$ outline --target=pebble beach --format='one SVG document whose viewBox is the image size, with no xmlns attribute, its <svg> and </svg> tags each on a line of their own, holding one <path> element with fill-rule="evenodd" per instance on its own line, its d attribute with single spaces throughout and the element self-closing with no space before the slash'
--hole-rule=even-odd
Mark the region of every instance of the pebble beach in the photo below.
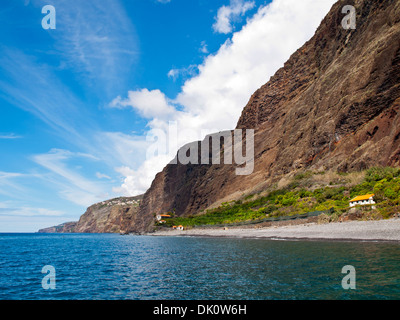
<svg viewBox="0 0 400 320">
<path fill-rule="evenodd" d="M 314 223 L 308 223 L 296 225 L 282 226 L 274 226 L 262 228 L 195 228 L 181 231 L 177 230 L 166 230 L 158 231 L 152 234 L 154 236 L 180 236 L 203 237 L 217 237 L 240 238 L 273 239 L 313 240 L 372 241 L 400 241 L 400 219 L 392 219 L 388 220 L 366 221 L 352 221 L 322 224 Z"/>
</svg>

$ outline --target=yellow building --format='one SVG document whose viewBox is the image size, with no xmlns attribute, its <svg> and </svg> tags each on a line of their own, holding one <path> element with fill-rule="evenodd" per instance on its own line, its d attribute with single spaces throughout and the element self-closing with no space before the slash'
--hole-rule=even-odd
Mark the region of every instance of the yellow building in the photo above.
<svg viewBox="0 0 400 320">
<path fill-rule="evenodd" d="M 350 207 L 354 207 L 358 205 L 372 205 L 377 203 L 374 200 L 374 194 L 370 194 L 366 195 L 358 196 L 350 200 Z"/>
</svg>

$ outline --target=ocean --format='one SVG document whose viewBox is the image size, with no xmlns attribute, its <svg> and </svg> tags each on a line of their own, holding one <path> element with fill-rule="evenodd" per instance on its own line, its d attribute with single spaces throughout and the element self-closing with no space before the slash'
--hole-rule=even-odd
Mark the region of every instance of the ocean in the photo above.
<svg viewBox="0 0 400 320">
<path fill-rule="evenodd" d="M 231 300 L 346 299 L 400 299 L 400 244 L 394 243 L 370 242 L 275 241 L 271 240 L 179 237 L 127 236 L 107 234 L 0 234 L 0 300 Z M 344 266 L 352 266 L 355 273 L 342 273 Z M 355 285 L 355 289 L 344 288 L 343 282 Z"/>
</svg>

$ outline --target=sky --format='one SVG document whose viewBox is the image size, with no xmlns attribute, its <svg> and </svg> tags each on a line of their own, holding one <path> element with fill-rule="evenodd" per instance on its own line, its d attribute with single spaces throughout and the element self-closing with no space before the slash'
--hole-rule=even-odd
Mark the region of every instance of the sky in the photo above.
<svg viewBox="0 0 400 320">
<path fill-rule="evenodd" d="M 234 128 L 251 94 L 266 82 L 298 48 L 310 39 L 335 0 L 31 0 L 2 0 L 0 6 L 0 124 L 0 232 L 35 232 L 39 229 L 79 219 L 89 205 L 120 196 L 134 196 L 145 192 L 158 172 L 173 158 L 178 148 L 189 142 L 203 138 L 206 134 Z M 47 24 L 49 11 L 41 11 L 46 4 L 55 8 L 55 28 L 43 28 L 43 18 Z M 164 139 L 166 148 L 153 148 Z"/>
</svg>

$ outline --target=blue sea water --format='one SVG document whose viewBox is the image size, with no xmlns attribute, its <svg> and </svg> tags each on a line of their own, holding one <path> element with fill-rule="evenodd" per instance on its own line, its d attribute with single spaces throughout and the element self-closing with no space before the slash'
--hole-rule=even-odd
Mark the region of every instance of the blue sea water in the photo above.
<svg viewBox="0 0 400 320">
<path fill-rule="evenodd" d="M 301 299 L 400 299 L 400 245 L 395 243 L 287 241 L 211 238 L 130 236 L 103 234 L 0 234 L 0 300 L 40 300 L 44 299 L 61 300 L 120 300 L 124 299 L 145 300 L 218 300 Z M 356 290 L 344 290 L 342 286 L 342 267 L 352 265 L 356 270 Z M 42 268 L 46 265 L 52 265 L 56 271 L 56 288 L 47 290 L 42 288 Z"/>
</svg>

